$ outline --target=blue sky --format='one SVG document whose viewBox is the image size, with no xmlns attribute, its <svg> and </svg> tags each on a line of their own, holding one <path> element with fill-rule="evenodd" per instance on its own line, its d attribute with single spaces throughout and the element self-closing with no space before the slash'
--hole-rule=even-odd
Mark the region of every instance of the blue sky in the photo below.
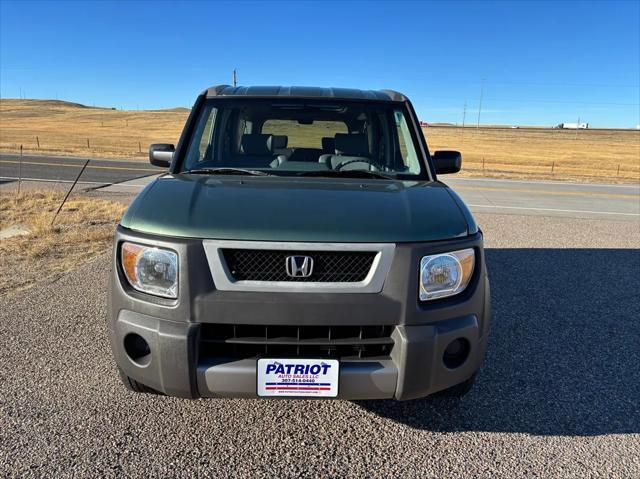
<svg viewBox="0 0 640 479">
<path fill-rule="evenodd" d="M 397 89 L 407 94 L 424 120 L 461 123 L 466 102 L 466 124 L 477 122 L 481 82 L 485 79 L 481 123 L 546 125 L 582 120 L 596 126 L 633 127 L 640 122 L 640 1 L 510 2 L 232 2 L 33 2 L 0 0 L 0 95 L 4 98 L 58 98 L 87 104 L 132 109 L 190 106 L 198 92 L 210 85 L 230 82 L 232 68 L 237 68 L 240 85 L 278 84 Z"/>
</svg>

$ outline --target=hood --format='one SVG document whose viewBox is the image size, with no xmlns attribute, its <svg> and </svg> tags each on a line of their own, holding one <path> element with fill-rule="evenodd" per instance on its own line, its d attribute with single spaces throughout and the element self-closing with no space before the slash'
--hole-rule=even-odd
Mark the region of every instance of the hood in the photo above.
<svg viewBox="0 0 640 479">
<path fill-rule="evenodd" d="M 124 227 L 147 233 L 180 237 L 245 240 L 320 242 L 415 242 L 441 240 L 468 235 L 468 226 L 463 213 L 446 186 L 436 182 L 413 182 L 378 180 L 314 178 L 177 175 L 167 175 L 160 177 L 144 189 L 130 206 L 120 223 Z"/>
</svg>

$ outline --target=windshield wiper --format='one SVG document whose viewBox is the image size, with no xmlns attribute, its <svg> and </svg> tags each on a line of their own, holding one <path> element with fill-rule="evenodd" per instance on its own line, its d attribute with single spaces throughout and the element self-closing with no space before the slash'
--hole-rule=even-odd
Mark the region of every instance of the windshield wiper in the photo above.
<svg viewBox="0 0 640 479">
<path fill-rule="evenodd" d="M 321 177 L 331 177 L 354 178 L 366 178 L 385 179 L 392 180 L 394 178 L 379 172 L 364 170 L 314 170 L 312 171 L 305 171 L 298 173 L 298 176 Z"/>
<path fill-rule="evenodd" d="M 262 176 L 272 176 L 272 174 L 270 173 L 258 170 L 228 167 L 221 167 L 217 168 L 206 168 L 189 170 L 181 172 L 182 173 L 194 174 L 229 175 L 239 175 Z"/>
</svg>

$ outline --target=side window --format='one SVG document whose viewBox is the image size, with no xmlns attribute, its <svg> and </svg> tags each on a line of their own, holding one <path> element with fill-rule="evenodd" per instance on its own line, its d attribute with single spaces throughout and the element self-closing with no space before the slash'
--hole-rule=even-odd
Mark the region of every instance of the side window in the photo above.
<svg viewBox="0 0 640 479">
<path fill-rule="evenodd" d="M 213 153 L 210 147 L 212 145 L 217 109 L 211 106 L 207 106 L 204 110 L 199 118 L 189 145 L 185 159 L 184 169 L 190 169 L 196 166 L 196 164 L 212 157 Z"/>
<path fill-rule="evenodd" d="M 202 134 L 199 144 L 199 161 L 203 160 L 207 152 L 207 150 L 212 143 L 213 139 L 213 127 L 217 110 L 214 108 L 212 108 L 206 120 Z"/>
<path fill-rule="evenodd" d="M 406 166 L 409 173 L 416 174 L 420 174 L 420 166 L 414 144 L 404 114 L 399 110 L 394 110 L 394 116 L 396 127 L 396 136 L 398 140 L 398 148 L 402 159 L 402 163 Z"/>
</svg>

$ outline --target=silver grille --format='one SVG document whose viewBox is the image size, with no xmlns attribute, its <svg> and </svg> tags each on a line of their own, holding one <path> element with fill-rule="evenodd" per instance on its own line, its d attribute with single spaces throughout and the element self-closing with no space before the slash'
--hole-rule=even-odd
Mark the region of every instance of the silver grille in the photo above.
<svg viewBox="0 0 640 479">
<path fill-rule="evenodd" d="M 216 288 L 223 291 L 251 291 L 278 292 L 283 291 L 328 293 L 380 293 L 392 262 L 395 244 L 347 243 L 322 243 L 233 241 L 221 240 L 204 240 L 203 245 Z M 313 259 L 313 273 L 307 277 L 292 277 L 287 274 L 286 259 L 292 256 L 307 256 Z"/>
</svg>

